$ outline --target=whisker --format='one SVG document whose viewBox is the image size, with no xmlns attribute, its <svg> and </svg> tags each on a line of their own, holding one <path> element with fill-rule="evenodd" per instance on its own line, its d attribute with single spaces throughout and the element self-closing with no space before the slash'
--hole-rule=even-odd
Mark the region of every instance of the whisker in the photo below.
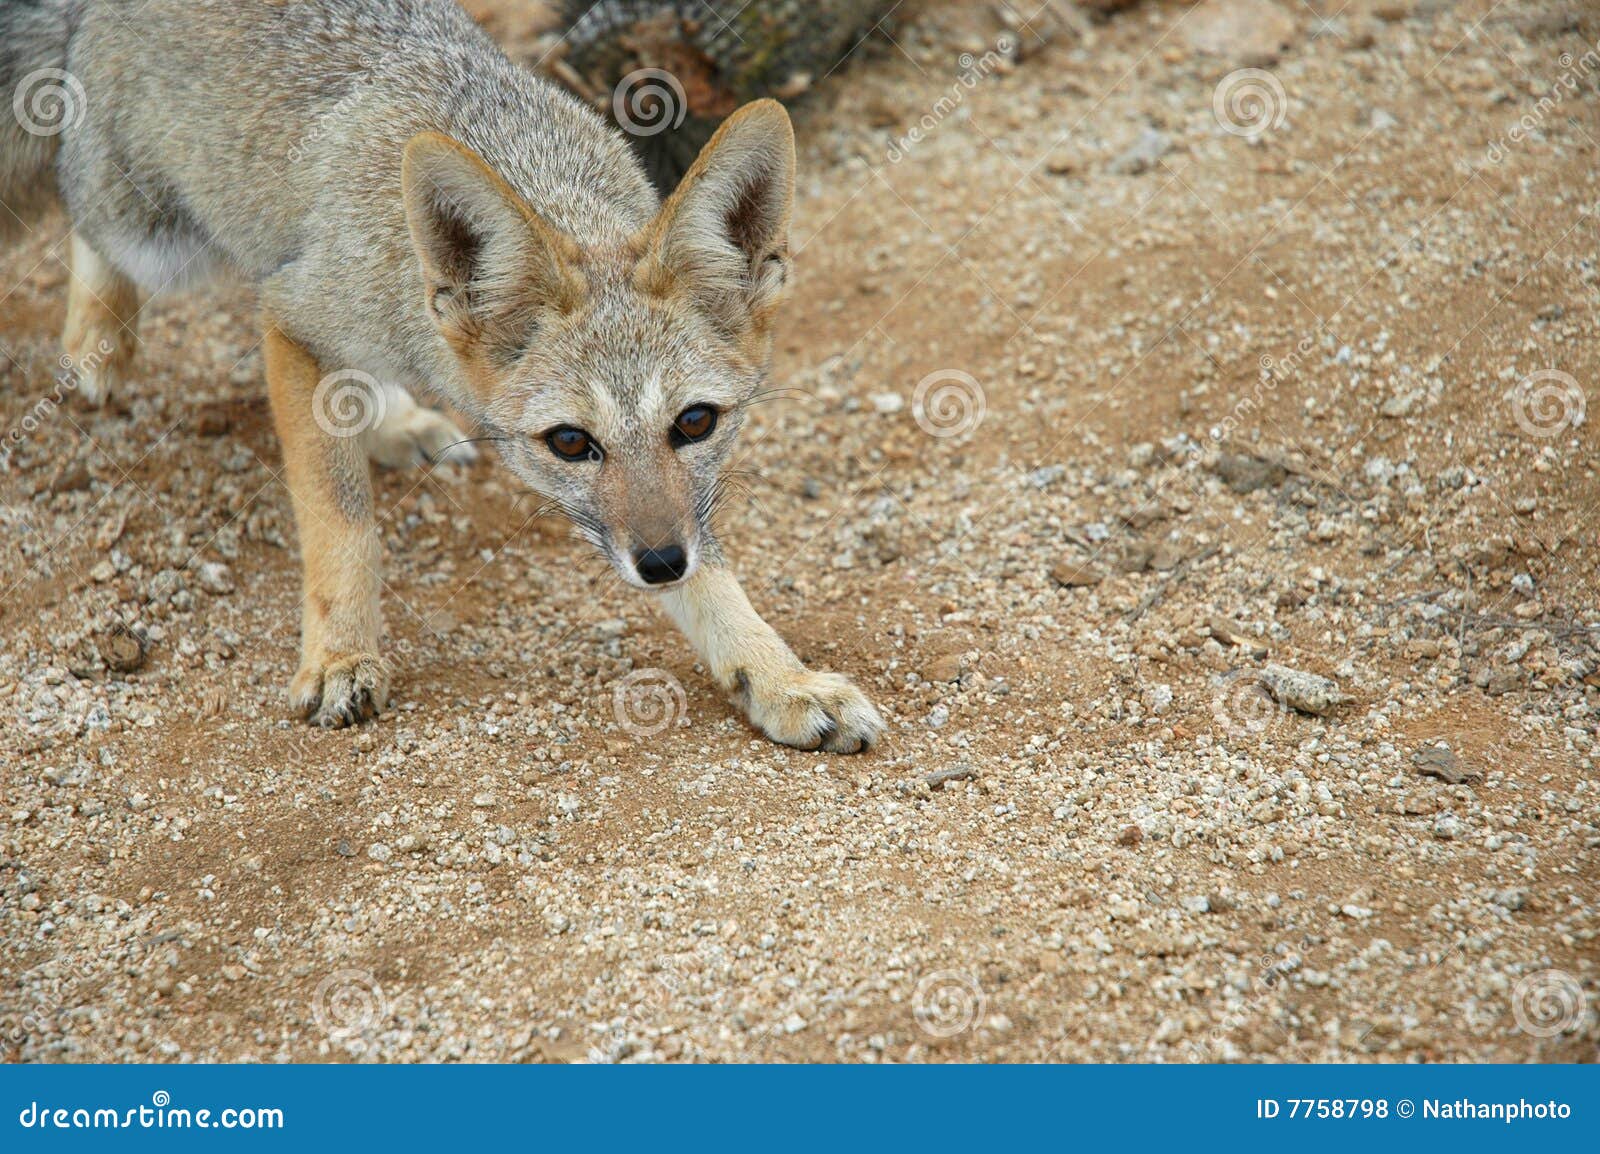
<svg viewBox="0 0 1600 1154">
<path fill-rule="evenodd" d="M 743 405 L 763 404 L 776 399 L 802 399 L 816 401 L 816 395 L 808 390 L 790 387 L 759 390 L 744 401 Z"/>
<path fill-rule="evenodd" d="M 437 458 L 455 447 L 461 445 L 493 441 L 499 442 L 510 441 L 509 437 L 494 435 L 486 435 L 484 436 L 464 438 L 444 446 L 434 452 L 433 456 Z"/>
</svg>

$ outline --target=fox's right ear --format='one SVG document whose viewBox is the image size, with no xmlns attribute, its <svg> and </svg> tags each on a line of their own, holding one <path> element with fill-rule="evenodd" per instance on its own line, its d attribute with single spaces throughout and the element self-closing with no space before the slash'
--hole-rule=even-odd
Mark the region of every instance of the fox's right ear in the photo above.
<svg viewBox="0 0 1600 1154">
<path fill-rule="evenodd" d="M 579 266 L 582 254 L 578 244 L 545 221 L 480 156 L 446 135 L 428 132 L 413 137 L 405 147 L 402 163 L 402 187 L 407 221 L 423 275 L 429 314 L 449 342 L 462 357 L 513 353 L 525 343 L 540 314 L 571 311 L 580 305 L 586 288 Z"/>
</svg>

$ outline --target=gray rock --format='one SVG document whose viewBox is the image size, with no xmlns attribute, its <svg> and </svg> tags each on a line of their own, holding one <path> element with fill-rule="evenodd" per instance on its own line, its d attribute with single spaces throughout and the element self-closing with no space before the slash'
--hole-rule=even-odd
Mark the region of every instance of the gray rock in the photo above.
<svg viewBox="0 0 1600 1154">
<path fill-rule="evenodd" d="M 1325 716 L 1353 699 L 1342 692 L 1334 681 L 1324 677 L 1277 664 L 1269 664 L 1261 670 L 1260 682 L 1272 697 L 1282 704 L 1311 715 Z"/>
</svg>

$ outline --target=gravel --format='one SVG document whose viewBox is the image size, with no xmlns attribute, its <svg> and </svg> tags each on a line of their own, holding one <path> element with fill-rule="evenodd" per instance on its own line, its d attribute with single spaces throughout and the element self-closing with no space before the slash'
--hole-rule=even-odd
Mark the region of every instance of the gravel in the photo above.
<svg viewBox="0 0 1600 1154">
<path fill-rule="evenodd" d="M 49 408 L 66 279 L 57 217 L 0 258 L 0 425 L 3 429 L 0 692 L 0 1034 L 7 1060 L 715 1060 L 1476 1061 L 1593 1060 L 1600 1002 L 1595 744 L 1600 693 L 1596 422 L 1562 420 L 1562 380 L 1536 405 L 1529 375 L 1556 369 L 1590 396 L 1599 378 L 1593 92 L 1582 85 L 1532 133 L 1510 132 L 1600 30 L 1577 5 L 1347 7 L 1321 29 L 1295 8 L 1291 45 L 1259 44 L 1288 100 L 1287 116 L 1250 137 L 1219 124 L 1213 95 L 1236 59 L 1191 48 L 1188 6 L 1148 5 L 1052 37 L 961 91 L 963 104 L 893 163 L 887 152 L 1003 30 L 987 6 L 928 0 L 798 105 L 797 287 L 778 336 L 774 401 L 751 410 L 723 535 L 753 599 L 810 663 L 857 677 L 890 721 L 883 745 L 852 759 L 782 749 L 752 733 L 649 601 L 625 589 L 493 461 L 379 476 L 396 708 L 360 731 L 312 731 L 286 715 L 300 607 L 292 519 L 263 392 L 254 299 L 228 286 L 150 304 L 140 364 L 107 409 Z M 647 669 L 682 687 L 667 726 L 641 737 L 616 715 L 617 684 Z M 951 427 L 929 429 L 917 382 L 952 369 L 976 383 Z M 1263 693 L 1278 666 L 1327 679 L 1319 695 Z M 1417 753 L 1443 746 L 1477 777 L 1425 776 Z M 1150 130 L 1168 144 L 1140 170 L 1111 164 Z M 1062 582 L 1066 562 L 1100 579 Z"/>
</svg>

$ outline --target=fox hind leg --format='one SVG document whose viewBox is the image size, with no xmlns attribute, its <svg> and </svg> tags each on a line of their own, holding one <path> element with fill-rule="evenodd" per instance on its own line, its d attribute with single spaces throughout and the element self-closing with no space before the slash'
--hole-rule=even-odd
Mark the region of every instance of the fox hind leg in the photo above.
<svg viewBox="0 0 1600 1154">
<path fill-rule="evenodd" d="M 89 406 L 97 407 L 104 403 L 115 384 L 124 378 L 138 345 L 137 320 L 141 302 L 138 287 L 101 256 L 75 231 L 71 238 L 71 270 L 66 323 L 63 332 L 64 366 L 73 372 L 80 395 Z"/>
</svg>

